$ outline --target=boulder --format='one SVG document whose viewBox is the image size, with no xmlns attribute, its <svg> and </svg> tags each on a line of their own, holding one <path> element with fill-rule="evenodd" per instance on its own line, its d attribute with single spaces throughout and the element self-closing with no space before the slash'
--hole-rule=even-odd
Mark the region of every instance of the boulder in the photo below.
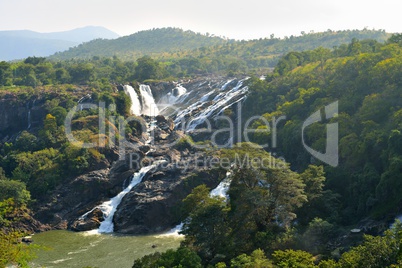
<svg viewBox="0 0 402 268">
<path fill-rule="evenodd" d="M 71 230 L 76 231 L 87 231 L 99 228 L 100 224 L 104 219 L 103 213 L 99 208 L 95 208 L 95 209 L 84 217 L 82 217 L 73 222 L 71 226 Z"/>
</svg>

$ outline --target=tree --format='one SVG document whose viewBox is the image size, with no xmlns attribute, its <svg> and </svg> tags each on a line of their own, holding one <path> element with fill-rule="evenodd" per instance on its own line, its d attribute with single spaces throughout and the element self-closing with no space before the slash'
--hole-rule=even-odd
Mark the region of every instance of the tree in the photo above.
<svg viewBox="0 0 402 268">
<path fill-rule="evenodd" d="M 387 43 L 391 44 L 393 43 L 397 44 L 402 45 L 402 34 L 393 34 L 387 41 Z"/>
<path fill-rule="evenodd" d="M 70 66 L 69 72 L 71 76 L 72 82 L 79 84 L 87 84 L 95 79 L 95 68 L 94 64 L 90 63 L 80 63 L 71 67 Z"/>
<path fill-rule="evenodd" d="M 137 60 L 137 65 L 135 69 L 135 75 L 138 80 L 143 81 L 147 79 L 158 79 L 162 77 L 162 69 L 159 63 L 150 57 L 148 56 L 143 56 Z"/>
<path fill-rule="evenodd" d="M 60 84 L 64 84 L 70 81 L 71 78 L 69 72 L 64 68 L 59 68 L 55 70 L 55 82 Z"/>
<path fill-rule="evenodd" d="M 232 209 L 231 213 L 235 213 L 238 211 L 241 219 L 246 220 L 248 217 L 258 225 L 266 226 L 279 223 L 288 226 L 293 219 L 296 218 L 295 209 L 299 207 L 308 200 L 304 192 L 304 185 L 298 174 L 290 170 L 289 165 L 281 160 L 273 158 L 269 153 L 261 152 L 262 156 L 256 157 L 251 151 L 249 154 L 240 156 L 240 159 L 249 156 L 250 160 L 245 167 L 238 166 L 235 170 L 233 178 L 229 192 L 230 202 Z M 252 161 L 256 161 L 256 159 L 260 159 L 261 163 L 275 163 L 267 168 L 263 166 L 254 168 Z"/>
<path fill-rule="evenodd" d="M 60 126 L 64 125 L 64 122 L 67 114 L 67 110 L 64 107 L 58 106 L 51 109 L 50 114 L 56 117 L 56 121 L 58 126 Z"/>
<path fill-rule="evenodd" d="M 120 91 L 118 96 L 116 97 L 115 101 L 116 105 L 116 109 L 119 114 L 125 116 L 129 116 L 131 112 L 130 111 L 131 105 L 132 102 L 130 97 L 122 91 Z"/>
<path fill-rule="evenodd" d="M 0 167 L 0 182 L 2 180 L 6 180 L 7 179 L 4 171 L 2 167 Z"/>
<path fill-rule="evenodd" d="M 30 195 L 29 191 L 26 190 L 26 185 L 22 182 L 13 180 L 3 179 L 1 180 L 0 181 L 0 201 L 3 201 L 12 198 L 17 205 L 26 205 L 30 200 Z"/>
<path fill-rule="evenodd" d="M 12 74 L 11 69 L 11 65 L 8 63 L 4 61 L 1 61 L 0 64 L 0 86 L 11 85 Z"/>
<path fill-rule="evenodd" d="M 144 256 L 140 259 L 135 260 L 133 268 L 154 268 L 163 267 L 182 268 L 186 267 L 191 268 L 202 268 L 201 259 L 195 252 L 185 247 L 181 247 L 176 250 L 171 250 L 173 249 L 168 250 L 162 254 L 158 252 L 153 254 Z"/>
<path fill-rule="evenodd" d="M 27 131 L 23 131 L 17 139 L 16 139 L 14 148 L 21 151 L 35 151 L 38 147 L 38 140 L 36 136 L 32 134 Z"/>
<path fill-rule="evenodd" d="M 272 256 L 273 260 L 273 262 L 277 267 L 290 268 L 311 268 L 315 267 L 314 263 L 314 259 L 312 255 L 310 253 L 298 250 L 294 250 L 288 249 L 289 250 L 281 251 L 275 251 Z"/>
<path fill-rule="evenodd" d="M 15 230 L 12 228 L 12 224 L 19 220 L 14 216 L 22 212 L 26 213 L 25 209 L 25 205 L 16 203 L 12 197 L 4 200 L 0 196 L 0 224 L 1 228 L 0 237 L 0 267 L 12 267 L 9 265 L 18 265 L 18 267 L 29 267 L 28 264 L 35 256 L 32 250 L 32 246 L 29 246 L 24 243 L 21 243 L 20 239 L 26 234 Z M 3 193 L 4 189 L 0 189 L 0 193 Z M 4 182 L 0 179 L 0 183 Z"/>
<path fill-rule="evenodd" d="M 230 265 L 231 268 L 270 268 L 274 267 L 272 263 L 267 259 L 263 250 L 259 249 L 253 251 L 250 255 L 242 254 L 239 256 L 231 260 Z"/>
<path fill-rule="evenodd" d="M 351 249 L 350 251 L 343 253 L 339 262 L 340 266 L 345 268 L 360 267 L 368 267 L 375 268 L 390 267 L 391 265 L 395 265 L 401 264 L 402 258 L 401 254 L 402 234 L 402 224 L 398 221 L 392 228 L 386 231 L 384 236 L 376 236 L 364 235 L 364 242 L 360 245 Z"/>
<path fill-rule="evenodd" d="M 196 205 L 185 222 L 183 228 L 182 233 L 186 235 L 185 244 L 196 250 L 203 260 L 209 261 L 219 254 L 231 254 L 230 250 L 228 250 L 228 242 L 227 235 L 229 230 L 227 224 L 227 209 L 225 209 L 225 204 L 222 199 L 209 197 L 209 190 L 206 196 L 205 193 L 205 186 L 198 186 L 184 201 L 188 209 L 188 205 L 192 204 Z"/>
</svg>

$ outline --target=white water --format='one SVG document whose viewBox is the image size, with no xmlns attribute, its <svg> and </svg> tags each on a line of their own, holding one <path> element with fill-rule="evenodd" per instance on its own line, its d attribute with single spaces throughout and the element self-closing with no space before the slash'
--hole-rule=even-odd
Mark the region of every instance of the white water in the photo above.
<svg viewBox="0 0 402 268">
<path fill-rule="evenodd" d="M 174 108 L 175 104 L 183 102 L 186 98 L 188 96 L 187 89 L 182 86 L 179 83 L 175 88 L 171 89 L 171 92 L 169 92 L 158 101 L 158 103 L 159 113 L 165 115 L 169 114 L 170 108 Z"/>
<path fill-rule="evenodd" d="M 174 236 L 180 237 L 181 236 L 185 236 L 179 233 L 181 232 L 183 227 L 183 223 L 181 223 L 179 224 L 172 229 L 165 233 L 158 236 L 157 237 Z"/>
<path fill-rule="evenodd" d="M 146 85 L 140 85 L 140 89 L 139 87 L 142 102 L 141 100 L 142 105 L 141 114 L 143 114 L 149 116 L 157 116 L 159 113 L 159 111 L 154 99 L 150 86 Z"/>
<path fill-rule="evenodd" d="M 197 116 L 192 120 L 191 120 L 186 128 L 188 131 L 195 130 L 197 126 L 203 123 L 214 114 L 219 110 L 220 112 L 224 107 L 228 107 L 233 104 L 233 100 L 237 97 L 244 94 L 248 91 L 248 87 L 241 88 L 243 84 L 244 80 L 240 80 L 234 88 L 227 92 L 222 94 L 218 94 L 214 99 L 215 102 L 209 106 L 204 110 Z M 227 83 L 221 88 L 226 88 Z"/>
<path fill-rule="evenodd" d="M 137 94 L 133 87 L 132 87 L 129 85 L 124 85 L 124 87 L 123 87 L 126 94 L 130 97 L 132 104 L 130 110 L 132 114 L 137 115 L 141 115 L 141 105 Z"/>
<path fill-rule="evenodd" d="M 113 218 L 117 208 L 120 203 L 125 195 L 130 192 L 132 188 L 142 181 L 142 179 L 148 171 L 155 167 L 155 165 L 149 165 L 151 166 L 144 167 L 139 171 L 134 174 L 129 185 L 121 192 L 116 196 L 108 201 L 103 203 L 81 216 L 81 219 L 85 217 L 96 208 L 99 208 L 102 212 L 105 220 L 100 223 L 99 229 L 89 231 L 88 234 L 105 233 L 112 233 L 114 229 Z"/>
<path fill-rule="evenodd" d="M 27 121 L 28 119 L 28 124 L 27 129 L 30 129 L 31 127 L 31 109 L 29 109 L 28 112 L 28 116 Z"/>
<path fill-rule="evenodd" d="M 390 228 L 394 228 L 393 227 L 398 219 L 402 224 L 402 215 L 397 215 L 399 216 L 396 216 L 393 223 L 391 225 L 390 223 Z"/>
<path fill-rule="evenodd" d="M 231 181 L 231 173 L 229 170 L 226 174 L 226 178 L 221 181 L 217 187 L 210 192 L 210 196 L 213 197 L 223 197 L 226 201 L 228 197 L 227 193 L 229 189 Z"/>
<path fill-rule="evenodd" d="M 184 130 L 191 131 L 195 130 L 198 126 L 207 120 L 221 114 L 226 109 L 238 102 L 244 99 L 249 87 L 243 87 L 243 82 L 248 78 L 238 81 L 236 86 L 231 89 L 228 89 L 229 85 L 235 81 L 233 80 L 228 80 L 217 90 L 211 87 L 210 91 L 198 93 L 195 89 L 182 95 L 175 103 L 183 107 L 184 100 L 186 100 L 187 107 L 178 112 L 174 120 L 176 126 L 181 126 Z M 206 83 L 198 85 L 202 86 Z M 190 94 L 192 96 L 188 98 Z"/>
<path fill-rule="evenodd" d="M 229 170 L 226 174 L 226 178 L 222 180 L 217 187 L 212 190 L 211 189 L 210 196 L 213 197 L 221 197 L 225 199 L 227 201 L 228 197 L 227 193 L 229 189 L 231 181 L 231 174 L 232 174 Z M 167 232 L 159 236 L 183 236 L 183 235 L 179 233 L 181 232 L 183 227 L 183 223 L 180 223 L 172 229 Z"/>
<path fill-rule="evenodd" d="M 177 86 L 170 91 L 172 92 L 167 93 L 165 96 L 160 99 L 159 104 L 170 105 L 172 105 L 176 103 L 183 95 L 187 93 L 187 89 L 180 85 Z"/>
</svg>

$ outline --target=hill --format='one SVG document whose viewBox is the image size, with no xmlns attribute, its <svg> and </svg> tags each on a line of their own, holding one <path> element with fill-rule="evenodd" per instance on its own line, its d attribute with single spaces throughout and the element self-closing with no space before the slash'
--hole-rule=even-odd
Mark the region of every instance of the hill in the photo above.
<svg viewBox="0 0 402 268">
<path fill-rule="evenodd" d="M 88 59 L 94 56 L 103 57 L 117 56 L 124 60 L 134 60 L 144 55 L 148 55 L 165 62 L 169 62 L 184 58 L 196 58 L 209 63 L 211 58 L 218 59 L 225 61 L 225 65 L 229 65 L 234 62 L 241 67 L 245 66 L 249 68 L 268 67 L 274 67 L 280 56 L 292 51 L 301 51 L 313 49 L 318 47 L 331 48 L 350 42 L 354 39 L 373 39 L 380 42 L 384 41 L 391 35 L 382 30 L 355 30 L 335 31 L 329 30 L 325 32 L 303 34 L 299 36 L 291 36 L 280 39 L 273 36 L 256 40 L 241 41 L 200 34 L 175 28 L 163 28 L 143 31 L 113 40 L 95 40 L 78 46 L 52 56 L 51 59 Z"/>
<path fill-rule="evenodd" d="M 116 55 L 128 59 L 134 59 L 146 54 L 160 53 L 165 52 L 172 52 L 186 50 L 191 50 L 197 48 L 211 46 L 228 43 L 225 39 L 184 30 L 176 28 L 163 28 L 159 29 L 156 29 L 141 31 L 128 36 L 121 37 L 114 40 L 102 40 L 100 39 L 91 41 L 52 56 L 52 58 L 57 59 L 86 58 L 90 58 L 94 56 L 103 56 L 110 57 Z"/>
<path fill-rule="evenodd" d="M 28 30 L 8 31 L 0 31 L 0 60 L 4 60 L 6 61 L 20 59 L 32 56 L 48 56 L 57 52 L 62 51 L 79 44 L 85 42 L 98 38 L 103 38 L 107 39 L 118 38 L 117 34 L 103 27 L 91 26 L 80 28 L 68 31 L 45 33 L 41 33 Z"/>
</svg>

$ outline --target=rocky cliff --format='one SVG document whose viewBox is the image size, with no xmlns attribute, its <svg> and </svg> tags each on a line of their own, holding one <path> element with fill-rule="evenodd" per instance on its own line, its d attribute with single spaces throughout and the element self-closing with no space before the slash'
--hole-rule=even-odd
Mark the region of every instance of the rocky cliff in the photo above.
<svg viewBox="0 0 402 268">
<path fill-rule="evenodd" d="M 37 219 L 55 229 L 71 229 L 77 231 L 84 231 L 98 228 L 100 224 L 104 219 L 101 211 L 95 207 L 118 194 L 129 182 L 133 174 L 142 167 L 129 161 L 131 155 L 135 155 L 141 165 L 148 165 L 163 160 L 163 164 L 148 172 L 141 182 L 132 189 L 123 199 L 114 217 L 115 232 L 130 234 L 141 234 L 162 232 L 170 229 L 181 221 L 179 210 L 181 200 L 187 196 L 193 188 L 201 184 L 205 184 L 210 187 L 216 187 L 225 174 L 224 170 L 210 170 L 198 163 L 203 163 L 206 157 L 203 152 L 192 148 L 178 151 L 173 143 L 185 137 L 184 133 L 175 130 L 172 120 L 159 116 L 151 137 L 146 134 L 128 147 L 126 153 L 125 160 L 110 161 L 109 166 L 105 165 L 103 169 L 90 172 L 77 177 L 61 185 L 40 207 L 35 215 Z M 85 217 L 81 216 L 90 211 Z"/>
<path fill-rule="evenodd" d="M 38 125 L 42 123 L 44 118 L 45 118 L 46 112 L 45 108 L 43 107 L 44 101 L 43 99 L 38 99 L 34 97 L 27 100 L 19 100 L 16 96 L 9 94 L 10 95 L 3 96 L 0 100 L 0 141 L 2 140 L 6 141 L 10 138 L 17 133 L 21 131 Z"/>
</svg>

